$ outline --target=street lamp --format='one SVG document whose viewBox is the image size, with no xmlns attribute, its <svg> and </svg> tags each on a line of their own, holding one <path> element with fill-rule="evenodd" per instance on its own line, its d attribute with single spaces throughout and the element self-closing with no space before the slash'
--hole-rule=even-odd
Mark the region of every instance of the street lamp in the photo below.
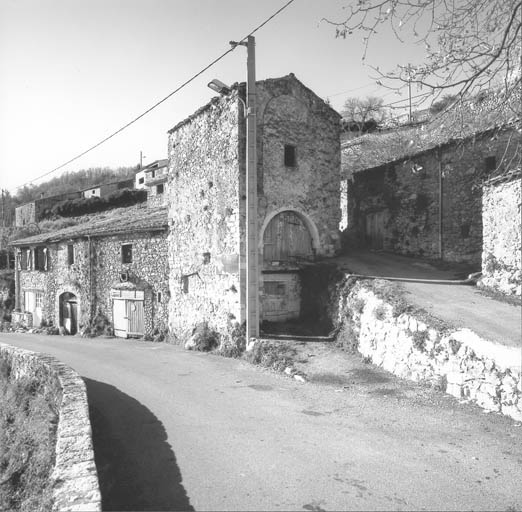
<svg viewBox="0 0 522 512">
<path fill-rule="evenodd" d="M 257 188 L 257 146 L 256 123 L 256 91 L 255 68 L 255 40 L 254 36 L 248 36 L 247 41 L 236 42 L 231 40 L 230 44 L 234 47 L 239 45 L 247 47 L 247 79 L 246 116 L 246 216 L 246 331 L 247 344 L 250 339 L 259 337 L 259 300 L 258 247 L 258 211 Z M 232 89 L 219 80 L 214 79 L 207 86 L 222 95 L 229 95 Z"/>
<path fill-rule="evenodd" d="M 206 85 L 208 86 L 208 87 L 216 92 L 221 95 L 226 96 L 230 94 L 232 89 L 228 86 L 219 80 L 218 79 L 214 79 Z"/>
</svg>

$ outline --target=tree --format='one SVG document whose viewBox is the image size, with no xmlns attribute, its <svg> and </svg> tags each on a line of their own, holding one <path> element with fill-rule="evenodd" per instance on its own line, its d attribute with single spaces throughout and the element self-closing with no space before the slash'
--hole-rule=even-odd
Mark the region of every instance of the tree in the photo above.
<svg viewBox="0 0 522 512">
<path fill-rule="evenodd" d="M 355 32 L 362 32 L 365 46 L 364 59 L 369 44 L 380 26 L 389 25 L 397 38 L 402 41 L 409 35 L 416 44 L 424 44 L 426 51 L 425 61 L 420 65 L 412 66 L 401 63 L 392 71 L 384 73 L 374 67 L 384 85 L 398 90 L 409 83 L 418 85 L 423 92 L 417 99 L 418 103 L 431 94 L 434 99 L 442 93 L 454 94 L 461 98 L 486 90 L 500 91 L 502 102 L 515 102 L 520 111 L 519 95 L 521 82 L 522 0 L 354 0 L 347 8 L 348 16 L 342 21 L 325 20 L 335 26 L 337 36 L 347 38 Z"/>
<path fill-rule="evenodd" d="M 369 96 L 365 98 L 347 98 L 343 107 L 342 114 L 345 127 L 348 131 L 355 131 L 361 134 L 365 132 L 374 130 L 384 121 L 386 114 L 383 104 L 383 99 Z"/>
</svg>

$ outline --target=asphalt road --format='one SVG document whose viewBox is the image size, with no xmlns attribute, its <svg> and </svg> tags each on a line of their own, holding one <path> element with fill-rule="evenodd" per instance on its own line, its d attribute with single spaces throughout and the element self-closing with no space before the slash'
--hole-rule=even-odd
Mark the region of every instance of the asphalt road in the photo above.
<svg viewBox="0 0 522 512">
<path fill-rule="evenodd" d="M 344 375 L 346 386 L 324 384 L 302 383 L 252 366 L 244 362 L 201 353 L 188 352 L 172 345 L 116 339 L 92 339 L 24 334 L 0 334 L 0 341 L 37 351 L 49 353 L 76 369 L 86 381 L 91 409 L 96 456 L 105 510 L 486 510 L 519 510 L 522 505 L 520 478 L 522 467 L 522 427 L 511 419 L 493 414 L 484 414 L 478 407 L 459 403 L 450 397 L 396 378 L 368 364 L 368 370 Z"/>
<path fill-rule="evenodd" d="M 450 284 L 454 280 L 466 279 L 470 269 L 466 270 L 464 265 L 454 265 L 444 271 L 431 265 L 427 261 L 383 252 L 354 251 L 349 255 L 334 259 L 344 268 L 359 274 L 396 278 L 406 292 L 408 301 L 424 309 L 432 315 L 458 328 L 467 327 L 488 340 L 512 346 L 522 346 L 521 311 L 520 304 L 517 306 L 491 298 L 474 286 Z M 446 280 L 447 284 L 432 284 L 429 280 Z M 424 282 L 409 282 L 408 279 L 426 280 Z"/>
</svg>

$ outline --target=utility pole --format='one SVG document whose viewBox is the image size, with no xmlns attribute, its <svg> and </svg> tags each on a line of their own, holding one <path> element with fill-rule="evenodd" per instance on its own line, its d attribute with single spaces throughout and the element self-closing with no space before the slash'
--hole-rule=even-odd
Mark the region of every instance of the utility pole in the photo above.
<svg viewBox="0 0 522 512">
<path fill-rule="evenodd" d="M 142 152 L 140 149 L 140 171 L 142 168 L 142 163 L 143 157 Z"/>
<path fill-rule="evenodd" d="M 411 65 L 409 62 L 408 67 L 408 84 L 409 104 L 409 123 L 413 122 L 412 121 L 412 105 L 411 86 Z"/>
<path fill-rule="evenodd" d="M 252 338 L 259 338 L 259 273 L 258 250 L 258 209 L 257 186 L 257 159 L 256 92 L 255 61 L 255 40 L 254 36 L 248 36 L 246 42 L 229 41 L 232 46 L 242 45 L 247 47 L 247 75 L 246 108 L 246 295 L 246 336 L 247 342 Z"/>
<path fill-rule="evenodd" d="M 259 301 L 258 248 L 258 209 L 257 186 L 257 153 L 256 100 L 255 53 L 255 39 L 252 35 L 247 37 L 247 96 L 246 100 L 247 112 L 247 136 L 246 140 L 247 148 L 246 184 L 247 191 L 246 210 L 246 262 L 247 270 L 246 274 L 247 284 L 246 304 L 247 308 L 247 342 L 252 337 L 259 338 Z"/>
</svg>

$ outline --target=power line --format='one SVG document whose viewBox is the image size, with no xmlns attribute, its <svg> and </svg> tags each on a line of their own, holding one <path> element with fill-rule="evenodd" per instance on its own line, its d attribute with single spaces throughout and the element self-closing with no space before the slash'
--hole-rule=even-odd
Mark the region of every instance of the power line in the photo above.
<svg viewBox="0 0 522 512">
<path fill-rule="evenodd" d="M 142 113 L 111 134 L 79 154 L 64 163 L 45 173 L 21 185 L 17 186 L 14 190 L 21 188 L 31 183 L 47 176 L 66 166 L 90 152 L 114 137 L 149 113 L 189 84 L 230 53 L 236 49 L 237 45 L 233 45 L 229 49 L 213 60 L 202 69 L 166 96 Z M 290 0 L 269 17 L 240 40 L 240 43 L 255 33 L 263 27 L 291 4 L 296 0 Z"/>
</svg>

